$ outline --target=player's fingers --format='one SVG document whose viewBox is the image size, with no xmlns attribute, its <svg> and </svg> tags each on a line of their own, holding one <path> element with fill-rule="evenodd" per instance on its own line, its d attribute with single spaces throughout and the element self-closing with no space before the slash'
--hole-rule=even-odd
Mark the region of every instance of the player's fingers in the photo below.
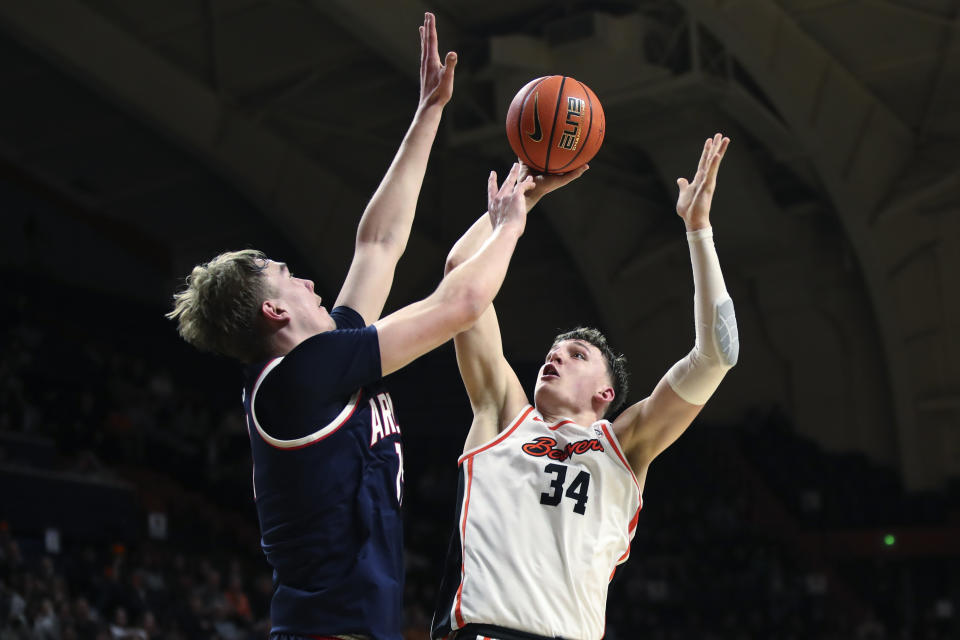
<svg viewBox="0 0 960 640">
<path fill-rule="evenodd" d="M 711 140 L 711 148 L 709 156 L 707 163 L 706 162 L 708 168 L 712 163 L 713 158 L 720 149 L 722 143 L 723 137 L 721 133 L 716 133 Z"/>
<path fill-rule="evenodd" d="M 676 180 L 678 186 L 681 191 L 685 189 L 689 184 L 689 183 L 686 179 L 681 177 Z"/>
<path fill-rule="evenodd" d="M 495 171 L 491 171 L 488 177 L 487 189 L 488 193 L 488 207 L 492 204 L 497 195 L 498 191 L 497 186 L 497 175 Z"/>
<path fill-rule="evenodd" d="M 508 193 L 515 188 L 520 171 L 520 163 L 518 162 L 512 165 L 511 169 L 500 190 L 505 193 Z"/>
<path fill-rule="evenodd" d="M 569 173 L 564 176 L 564 184 L 571 182 L 579 178 L 590 168 L 588 164 L 586 164 L 574 171 Z"/>
<path fill-rule="evenodd" d="M 730 143 L 730 138 L 725 137 L 721 140 L 719 148 L 717 152 L 720 157 L 723 157 Z"/>
<path fill-rule="evenodd" d="M 712 155 L 708 172 L 707 180 L 710 185 L 711 186 L 715 185 L 718 170 L 729 142 L 729 138 L 723 138 L 718 144 L 715 153 Z"/>
<path fill-rule="evenodd" d="M 419 27 L 419 31 L 421 38 L 421 67 L 423 67 L 427 64 L 429 51 L 428 42 L 427 14 L 425 14 L 423 25 Z"/>
<path fill-rule="evenodd" d="M 700 158 L 698 162 L 698 170 L 704 167 L 707 163 L 707 158 L 709 157 L 712 146 L 712 138 L 705 141 Z"/>
<path fill-rule="evenodd" d="M 445 58 L 444 65 L 445 63 L 444 75 L 448 76 L 452 75 L 458 59 L 457 53 L 452 51 L 447 53 Z"/>
<path fill-rule="evenodd" d="M 431 53 L 428 14 L 424 14 L 424 22 L 421 28 L 422 39 L 421 42 L 421 65 L 425 66 L 428 65 L 431 59 L 429 54 Z"/>
<path fill-rule="evenodd" d="M 525 194 L 536 187 L 536 184 L 532 176 L 527 176 L 517 184 L 516 191 L 522 194 Z"/>
<path fill-rule="evenodd" d="M 523 180 L 524 179 L 531 174 L 529 167 L 518 158 L 517 162 L 520 164 L 519 179 Z"/>
<path fill-rule="evenodd" d="M 438 50 L 438 40 L 436 28 L 436 22 L 435 15 L 428 12 L 426 15 L 427 19 L 426 30 L 427 30 L 429 47 L 428 52 L 432 59 L 439 59 Z"/>
</svg>

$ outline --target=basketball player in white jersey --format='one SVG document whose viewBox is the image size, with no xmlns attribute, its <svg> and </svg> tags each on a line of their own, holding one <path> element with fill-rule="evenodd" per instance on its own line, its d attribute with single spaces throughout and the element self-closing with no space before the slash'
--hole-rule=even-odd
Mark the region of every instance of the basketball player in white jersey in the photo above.
<svg viewBox="0 0 960 640">
<path fill-rule="evenodd" d="M 607 588 L 616 566 L 627 559 L 642 503 L 642 492 L 650 462 L 685 431 L 737 359 L 739 345 L 732 300 L 726 291 L 713 241 L 709 213 L 719 166 L 730 140 L 719 134 L 706 141 L 693 182 L 680 178 L 676 211 L 685 222 L 694 275 L 696 339 L 694 349 L 667 372 L 648 397 L 626 409 L 611 423 L 603 419 L 622 405 L 626 395 L 625 359 L 612 353 L 600 331 L 582 328 L 557 337 L 540 369 L 531 406 L 517 377 L 503 355 L 498 321 L 491 305 L 474 326 L 455 337 L 458 364 L 475 414 L 460 461 L 459 517 L 432 626 L 432 637 L 477 640 L 563 639 L 597 640 L 604 635 Z M 450 252 L 447 270 L 469 258 L 490 232 L 490 222 L 481 218 Z"/>
</svg>

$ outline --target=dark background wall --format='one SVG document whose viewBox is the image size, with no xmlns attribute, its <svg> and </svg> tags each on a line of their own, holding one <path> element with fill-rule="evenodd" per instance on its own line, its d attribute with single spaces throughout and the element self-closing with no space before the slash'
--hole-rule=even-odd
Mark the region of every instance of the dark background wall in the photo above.
<svg viewBox="0 0 960 640">
<path fill-rule="evenodd" d="M 957 0 L 629 0 L 609 2 L 383 2 L 224 0 L 46 0 L 0 5 L 0 262 L 6 287 L 2 409 L 5 463 L 24 475 L 3 475 L 3 517 L 24 555 L 40 563 L 46 526 L 58 527 L 71 554 L 86 543 L 107 555 L 88 566 L 141 570 L 177 547 L 191 591 L 216 593 L 210 567 L 196 568 L 228 537 L 234 558 L 221 557 L 223 577 L 235 572 L 252 595 L 261 569 L 248 490 L 248 450 L 237 418 L 239 375 L 229 364 L 189 351 L 161 316 L 190 266 L 225 249 L 256 246 L 314 279 L 322 296 L 335 296 L 349 261 L 355 224 L 408 126 L 417 99 L 417 28 L 426 9 L 437 12 L 441 50 L 458 50 L 457 84 L 432 156 L 409 248 L 397 274 L 389 309 L 426 295 L 439 281 L 446 250 L 483 209 L 483 179 L 512 161 L 502 124 L 510 97 L 532 76 L 571 74 L 595 89 L 607 111 L 607 139 L 585 179 L 544 201 L 532 217 L 498 301 L 507 355 L 527 382 L 555 332 L 579 324 L 599 325 L 631 360 L 633 400 L 639 400 L 692 344 L 689 264 L 680 221 L 673 215 L 674 178 L 691 173 L 703 139 L 718 129 L 734 139 L 721 173 L 713 216 L 719 252 L 742 332 L 741 360 L 695 426 L 652 470 L 635 555 L 612 587 L 609 636 L 634 637 L 632 630 L 769 637 L 864 626 L 876 616 L 890 633 L 905 628 L 936 634 L 955 622 L 956 593 L 956 479 L 960 473 L 960 311 L 951 278 L 960 272 L 960 177 L 957 160 L 960 54 Z M 411 553 L 411 621 L 429 609 L 452 501 L 449 485 L 470 414 L 448 344 L 393 380 L 407 446 Z M 145 551 L 146 517 L 152 510 L 169 514 L 169 541 Z M 216 605 L 187 605 L 184 628 L 215 617 Z M 90 522 L 99 505 L 116 505 L 97 537 Z M 735 603 L 762 596 L 769 606 L 755 614 Z M 118 557 L 109 546 L 122 538 L 132 552 Z M 91 518 L 64 516 L 81 502 Z M 107 597 L 101 604 L 105 618 L 117 608 Z M 895 545 L 875 544 L 894 530 Z"/>
</svg>

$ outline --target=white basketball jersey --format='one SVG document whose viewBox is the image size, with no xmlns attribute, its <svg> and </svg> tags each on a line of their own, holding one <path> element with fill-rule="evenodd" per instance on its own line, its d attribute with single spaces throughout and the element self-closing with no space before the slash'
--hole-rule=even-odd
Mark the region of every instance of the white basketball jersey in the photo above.
<svg viewBox="0 0 960 640">
<path fill-rule="evenodd" d="M 460 582 L 447 609 L 436 612 L 454 631 L 470 623 L 494 625 L 543 636 L 579 640 L 597 640 L 604 635 L 607 588 L 617 565 L 627 560 L 641 505 L 639 485 L 607 420 L 585 427 L 568 420 L 548 424 L 536 409 L 528 406 L 498 438 L 461 456 L 462 495 L 459 507 Z"/>
</svg>

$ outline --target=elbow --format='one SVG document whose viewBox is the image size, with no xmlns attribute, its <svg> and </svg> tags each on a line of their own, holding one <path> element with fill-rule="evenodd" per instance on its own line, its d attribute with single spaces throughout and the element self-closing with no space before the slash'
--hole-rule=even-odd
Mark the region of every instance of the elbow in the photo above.
<svg viewBox="0 0 960 640">
<path fill-rule="evenodd" d="M 355 243 L 355 248 L 356 254 L 365 253 L 375 254 L 383 258 L 397 263 L 402 256 L 406 248 L 407 243 L 405 238 L 398 237 L 396 234 L 389 234 L 378 237 L 363 237 L 359 233 Z"/>
<path fill-rule="evenodd" d="M 732 299 L 728 297 L 715 307 L 714 312 L 712 339 L 708 353 L 715 366 L 723 368 L 724 373 L 738 363 L 740 346 L 738 328 Z"/>
<path fill-rule="evenodd" d="M 454 247 L 447 256 L 444 268 L 444 277 L 451 272 L 464 261 L 463 260 Z"/>
<path fill-rule="evenodd" d="M 451 323 L 457 333 L 470 329 L 479 319 L 491 301 L 477 286 L 469 285 L 458 292 L 449 302 L 448 308 L 451 315 Z"/>
<path fill-rule="evenodd" d="M 717 332 L 723 355 L 723 360 L 728 369 L 733 367 L 738 362 L 740 345 L 739 338 L 739 332 L 737 324 L 733 301 L 730 297 L 719 306 L 717 311 L 718 319 L 723 323 L 723 329 Z"/>
</svg>

